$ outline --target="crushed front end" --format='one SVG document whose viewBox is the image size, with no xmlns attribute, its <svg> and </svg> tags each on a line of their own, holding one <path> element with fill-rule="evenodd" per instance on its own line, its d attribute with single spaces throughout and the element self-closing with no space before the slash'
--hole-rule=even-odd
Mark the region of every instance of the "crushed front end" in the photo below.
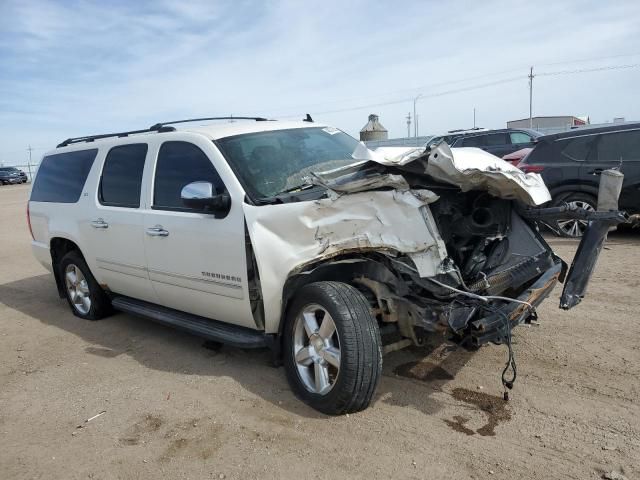
<svg viewBox="0 0 640 480">
<path fill-rule="evenodd" d="M 357 274 L 353 281 L 372 293 L 378 319 L 382 325 L 396 324 L 396 340 L 385 348 L 389 351 L 412 343 L 420 344 L 426 334 L 437 332 L 470 349 L 488 343 L 510 343 L 511 329 L 516 325 L 537 319 L 535 308 L 552 292 L 557 283 L 568 279 L 563 296 L 562 308 L 570 308 L 580 301 L 609 227 L 626 219 L 621 212 L 572 212 L 538 208 L 551 198 L 539 175 L 524 173 L 500 159 L 477 149 L 456 149 L 456 154 L 443 143 L 425 150 L 388 150 L 372 161 L 339 171 L 316 175 L 315 181 L 342 197 L 366 190 L 386 188 L 430 195 L 429 204 L 420 207 L 430 233 L 443 247 L 433 247 L 423 252 L 388 252 L 373 254 L 362 251 L 363 260 L 378 266 L 368 270 L 369 274 Z M 536 222 L 552 215 L 581 215 L 590 223 L 571 270 L 553 251 L 539 232 Z"/>
<path fill-rule="evenodd" d="M 395 269 L 410 282 L 411 301 L 420 305 L 423 314 L 415 322 L 415 327 L 428 332 L 442 331 L 463 345 L 476 347 L 488 342 L 501 343 L 514 325 L 536 319 L 535 307 L 547 297 L 557 282 L 564 279 L 567 266 L 552 250 L 535 228 L 518 214 L 515 202 L 492 197 L 484 192 L 463 192 L 445 189 L 437 192 L 441 199 L 430 206 L 449 255 L 449 262 L 443 266 L 443 272 L 433 277 L 422 277 L 415 271 L 399 262 L 394 263 Z"/>
</svg>

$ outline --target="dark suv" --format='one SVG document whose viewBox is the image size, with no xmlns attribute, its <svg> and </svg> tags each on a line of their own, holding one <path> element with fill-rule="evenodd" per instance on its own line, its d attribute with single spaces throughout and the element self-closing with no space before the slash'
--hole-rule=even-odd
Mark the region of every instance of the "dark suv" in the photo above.
<svg viewBox="0 0 640 480">
<path fill-rule="evenodd" d="M 529 148 L 534 146 L 541 135 L 540 133 L 529 129 L 503 129 L 499 130 L 491 130 L 480 133 L 466 134 L 454 140 L 451 147 L 477 147 L 499 157 L 509 154 L 524 148 Z"/>
<path fill-rule="evenodd" d="M 22 171 L 14 167 L 0 167 L 0 184 L 27 183 L 27 175 Z"/>
<path fill-rule="evenodd" d="M 534 150 L 518 165 L 524 172 L 540 172 L 551 193 L 555 206 L 564 202 L 591 210 L 596 208 L 600 172 L 606 169 L 619 168 L 625 176 L 622 190 L 619 200 L 620 209 L 630 214 L 640 213 L 640 123 L 635 123 L 597 128 L 581 129 L 540 137 Z M 574 237 L 581 236 L 586 226 L 586 221 L 571 220 L 558 222 L 556 226 L 561 235 Z"/>
</svg>

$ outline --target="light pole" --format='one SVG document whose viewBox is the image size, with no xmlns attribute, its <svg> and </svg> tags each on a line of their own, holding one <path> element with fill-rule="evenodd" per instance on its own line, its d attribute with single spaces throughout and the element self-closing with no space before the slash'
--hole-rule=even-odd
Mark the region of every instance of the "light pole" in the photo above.
<svg viewBox="0 0 640 480">
<path fill-rule="evenodd" d="M 413 108 L 414 128 L 414 136 L 416 139 L 416 147 L 418 142 L 418 140 L 417 142 L 418 132 L 418 127 L 416 113 L 416 104 L 419 98 L 420 98 L 424 95 L 420 94 L 413 98 Z"/>
<path fill-rule="evenodd" d="M 530 69 L 530 74 L 528 75 L 529 81 L 529 128 L 531 129 L 533 128 L 532 117 L 532 99 L 533 83 L 533 79 L 535 76 L 533 73 L 533 66 L 531 66 Z"/>
<path fill-rule="evenodd" d="M 29 153 L 28 166 L 29 178 L 29 182 L 32 182 L 31 161 L 32 163 L 32 148 L 30 144 L 27 149 Z"/>
</svg>

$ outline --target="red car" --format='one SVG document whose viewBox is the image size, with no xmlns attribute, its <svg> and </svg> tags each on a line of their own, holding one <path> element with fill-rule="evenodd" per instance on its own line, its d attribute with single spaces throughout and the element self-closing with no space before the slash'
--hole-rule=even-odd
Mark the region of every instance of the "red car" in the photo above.
<svg viewBox="0 0 640 480">
<path fill-rule="evenodd" d="M 502 159 L 516 166 L 523 160 L 525 156 L 529 154 L 534 148 L 527 147 L 529 148 L 524 148 L 503 156 Z"/>
</svg>

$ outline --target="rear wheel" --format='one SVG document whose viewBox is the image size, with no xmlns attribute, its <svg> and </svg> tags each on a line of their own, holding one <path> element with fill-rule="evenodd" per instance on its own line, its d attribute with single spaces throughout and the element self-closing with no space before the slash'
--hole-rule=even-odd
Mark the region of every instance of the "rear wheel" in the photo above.
<svg viewBox="0 0 640 480">
<path fill-rule="evenodd" d="M 82 255 L 77 251 L 71 251 L 64 256 L 59 264 L 59 277 L 62 281 L 68 302 L 74 315 L 84 319 L 93 320 L 97 320 L 106 317 L 112 312 L 111 303 L 108 298 L 91 273 Z"/>
<path fill-rule="evenodd" d="M 380 378 L 382 366 L 381 342 L 376 320 L 371 314 L 368 302 L 362 293 L 348 284 L 337 282 L 317 282 L 302 287 L 294 299 L 287 316 L 284 334 L 284 362 L 288 380 L 295 394 L 305 402 L 321 412 L 334 415 L 355 412 L 365 409 L 370 403 Z"/>
<path fill-rule="evenodd" d="M 597 201 L 592 195 L 578 192 L 575 192 L 561 198 L 561 199 L 553 203 L 557 206 L 566 203 L 573 207 L 580 208 L 590 211 L 596 211 Z M 588 225 L 587 220 L 559 220 L 555 222 L 555 227 L 562 237 L 578 238 L 582 236 Z"/>
</svg>

